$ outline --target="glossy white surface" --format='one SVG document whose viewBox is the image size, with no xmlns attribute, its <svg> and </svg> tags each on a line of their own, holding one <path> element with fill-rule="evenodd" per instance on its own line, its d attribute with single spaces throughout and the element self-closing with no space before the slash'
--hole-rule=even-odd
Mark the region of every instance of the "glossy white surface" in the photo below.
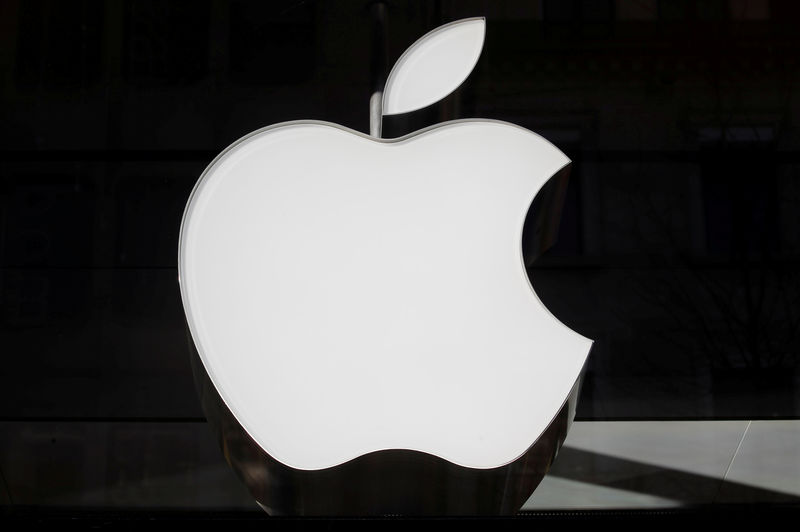
<svg viewBox="0 0 800 532">
<path fill-rule="evenodd" d="M 727 476 L 728 482 L 752 486 L 778 493 L 765 493 L 756 490 L 746 495 L 753 502 L 764 502 L 785 501 L 800 497 L 800 422 L 796 420 L 759 420 L 752 421 L 735 459 L 732 463 Z M 725 489 L 722 493 L 723 500 L 735 502 L 742 498 L 741 490 Z M 788 497 L 779 497 L 783 493 Z"/>
<path fill-rule="evenodd" d="M 423 36 L 407 49 L 394 65 L 385 85 L 383 97 L 383 114 L 388 115 L 404 113 L 420 109 L 436 102 L 448 95 L 461 85 L 476 65 L 483 46 L 485 31 L 485 20 L 481 18 L 473 18 L 454 22 L 437 28 Z"/>
<path fill-rule="evenodd" d="M 554 319 L 533 292 L 521 260 L 521 232 L 529 205 L 544 182 L 569 162 L 565 155 L 541 137 L 519 127 L 497 121 L 461 121 L 444 124 L 397 141 L 381 141 L 326 123 L 288 123 L 256 132 L 224 153 L 208 168 L 191 197 L 182 225 L 179 267 L 183 300 L 191 332 L 207 371 L 223 399 L 244 428 L 273 458 L 299 469 L 327 468 L 375 450 L 398 448 L 425 451 L 461 465 L 479 468 L 498 467 L 520 456 L 538 438 L 565 401 L 586 359 L 591 342 Z"/>
<path fill-rule="evenodd" d="M 599 422 L 575 424 L 565 443 L 571 448 L 628 461 L 706 476 L 722 478 L 735 452 L 747 426 L 747 421 L 734 420 L 709 422 L 699 421 L 672 421 Z"/>
<path fill-rule="evenodd" d="M 800 483 L 800 421 L 761 421 L 729 420 L 725 421 L 663 421 L 575 422 L 553 467 L 524 506 L 523 510 L 563 509 L 672 508 L 688 505 L 797 502 Z"/>
</svg>

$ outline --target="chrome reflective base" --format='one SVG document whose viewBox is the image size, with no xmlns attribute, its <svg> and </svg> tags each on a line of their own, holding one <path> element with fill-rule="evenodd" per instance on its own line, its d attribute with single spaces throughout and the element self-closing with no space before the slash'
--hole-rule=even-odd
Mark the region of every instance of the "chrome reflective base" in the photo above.
<svg viewBox="0 0 800 532">
<path fill-rule="evenodd" d="M 192 367 L 203 409 L 229 464 L 245 484 L 261 507 L 271 515 L 342 516 L 375 515 L 508 515 L 516 513 L 531 495 L 548 470 L 563 442 L 574 418 L 583 372 L 572 388 L 567 400 L 540 438 L 520 457 L 507 465 L 492 469 L 475 469 L 459 466 L 429 454 L 407 450 L 386 450 L 371 453 L 332 468 L 310 471 L 291 468 L 271 457 L 249 436 L 227 408 L 209 378 L 189 337 L 192 354 Z"/>
</svg>

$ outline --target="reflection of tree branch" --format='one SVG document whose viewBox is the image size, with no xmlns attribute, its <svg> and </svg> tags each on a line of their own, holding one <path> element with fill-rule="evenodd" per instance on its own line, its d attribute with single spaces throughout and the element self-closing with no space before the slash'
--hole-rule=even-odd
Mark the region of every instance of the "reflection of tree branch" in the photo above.
<svg viewBox="0 0 800 532">
<path fill-rule="evenodd" d="M 680 251 L 677 255 L 678 261 L 710 299 L 714 306 L 719 312 L 729 333 L 739 349 L 742 358 L 746 361 L 746 348 L 740 339 L 736 325 L 744 326 L 744 321 L 737 316 L 732 305 L 726 303 L 720 293 L 724 293 L 724 289 L 717 291 L 713 278 L 704 278 L 699 270 L 692 268 L 690 261 Z M 679 244 L 676 240 L 671 229 L 665 221 L 665 215 L 658 212 L 658 208 L 653 204 L 651 197 L 644 193 L 643 187 L 639 186 L 636 191 L 649 209 L 643 214 L 640 209 L 641 202 L 635 202 L 630 198 L 633 209 L 637 214 L 634 225 L 637 235 L 641 241 L 647 241 L 638 219 L 648 216 L 646 212 L 652 212 L 658 215 L 649 217 L 650 222 L 657 227 L 673 249 L 680 250 Z M 703 339 L 710 350 L 711 356 L 718 355 L 719 360 L 728 365 L 723 349 L 718 343 L 707 322 L 708 316 L 698 310 L 698 306 L 689 295 L 685 293 L 685 288 L 690 283 L 680 283 L 670 287 L 673 293 L 683 292 L 683 309 L 691 312 L 702 325 L 703 331 L 706 335 Z"/>
<path fill-rule="evenodd" d="M 684 330 L 697 330 L 693 344 L 708 354 L 714 366 L 735 367 L 740 363 L 748 367 L 777 367 L 795 358 L 798 354 L 785 347 L 797 340 L 799 328 L 794 274 L 775 267 L 765 243 L 757 249 L 761 260 L 749 260 L 745 228 L 752 223 L 744 209 L 745 201 L 739 201 L 735 207 L 735 225 L 743 230 L 736 231 L 733 268 L 728 276 L 725 269 L 720 272 L 708 271 L 691 260 L 676 236 L 669 214 L 675 211 L 675 206 L 670 204 L 659 207 L 637 179 L 634 186 L 616 189 L 616 193 L 627 202 L 633 217 L 626 229 L 632 232 L 650 253 L 651 257 L 663 260 L 664 254 L 652 249 L 651 243 L 677 251 L 667 259 L 686 274 L 680 282 L 663 279 L 656 285 L 650 277 L 649 287 L 642 281 L 632 288 L 640 300 L 665 312 L 673 322 Z M 687 346 L 674 335 L 660 335 L 683 350 Z M 720 324 L 728 337 L 718 334 Z M 772 331 L 781 322 L 789 327 L 779 326 L 780 331 Z M 770 271 L 778 276 L 773 283 Z"/>
<path fill-rule="evenodd" d="M 635 285 L 632 288 L 633 293 L 639 297 L 643 301 L 648 302 L 655 306 L 663 303 L 660 297 L 653 296 L 646 291 Z M 687 350 L 691 349 L 691 344 L 678 341 L 675 335 L 660 334 L 667 342 L 672 344 L 682 350 Z M 671 307 L 667 306 L 667 311 L 674 319 L 677 323 L 682 324 L 682 316 L 675 313 Z M 701 319 L 701 325 L 705 325 Z"/>
<path fill-rule="evenodd" d="M 660 305 L 681 328 L 685 330 L 692 330 L 692 326 L 683 319 L 690 313 L 680 313 L 676 311 L 674 305 L 664 305 L 660 298 L 652 297 L 645 291 L 638 288 L 634 287 L 633 291 L 644 301 L 649 302 L 654 305 Z M 695 311 L 693 323 L 699 325 L 703 333 L 701 340 L 706 343 L 705 347 L 707 351 L 716 353 L 718 350 L 709 329 L 704 314 Z M 657 333 L 658 336 L 682 350 L 690 350 L 693 344 L 689 343 L 683 345 L 677 340 L 675 335 L 669 335 L 662 333 Z M 685 294 L 677 294 L 673 292 L 673 295 L 679 296 L 680 302 L 685 303 L 684 308 L 692 311 L 697 308 L 686 299 Z M 663 284 L 669 288 L 666 280 Z"/>
<path fill-rule="evenodd" d="M 731 337 L 735 342 L 741 357 L 746 363 L 747 359 L 746 352 L 747 348 L 740 338 L 740 328 L 744 326 L 744 322 L 736 313 L 733 305 L 723 297 L 724 292 L 724 288 L 715 286 L 712 280 L 704 277 L 700 272 L 688 267 L 689 274 L 697 281 L 697 286 L 708 294 L 712 301 L 714 306 L 719 313 Z M 724 351 L 720 349 L 720 355 L 725 365 L 730 366 L 725 359 Z"/>
</svg>

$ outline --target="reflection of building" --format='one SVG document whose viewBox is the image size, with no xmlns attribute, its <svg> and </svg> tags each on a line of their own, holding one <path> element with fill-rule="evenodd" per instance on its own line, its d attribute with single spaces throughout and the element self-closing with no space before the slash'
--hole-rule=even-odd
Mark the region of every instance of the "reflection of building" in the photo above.
<svg viewBox="0 0 800 532">
<path fill-rule="evenodd" d="M 618 1 L 539 1 L 516 3 L 414 1 L 394 4 L 389 13 L 390 61 L 427 28 L 464 16 L 488 16 L 487 50 L 469 83 L 437 111 L 442 118 L 480 116 L 510 120 L 545 135 L 575 161 L 556 246 L 531 266 L 536 290 L 560 318 L 597 341 L 579 415 L 585 418 L 744 417 L 797 416 L 798 298 L 798 104 L 796 80 L 800 44 L 797 3 L 790 0 Z M 203 168 L 222 147 L 262 125 L 298 118 L 324 119 L 364 131 L 368 123 L 370 18 L 363 2 L 290 2 L 279 12 L 266 5 L 212 0 L 183 4 L 132 0 L 106 3 L 5 1 L 0 8 L 0 94 L 3 100 L 0 231 L 1 342 L 14 370 L 5 372 L 0 390 L 4 419 L 81 418 L 195 419 L 200 416 L 188 367 L 182 314 L 175 278 L 177 231 L 186 196 Z M 774 381 L 760 366 L 775 368 L 783 376 Z"/>
</svg>

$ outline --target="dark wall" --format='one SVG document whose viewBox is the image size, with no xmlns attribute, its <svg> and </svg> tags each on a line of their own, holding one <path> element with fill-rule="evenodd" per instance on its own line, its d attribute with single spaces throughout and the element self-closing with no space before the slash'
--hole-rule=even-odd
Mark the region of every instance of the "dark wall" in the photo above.
<svg viewBox="0 0 800 532">
<path fill-rule="evenodd" d="M 469 16 L 487 16 L 487 39 L 483 56 L 466 86 L 423 114 L 426 121 L 484 116 L 511 121 L 544 135 L 568 154 L 574 163 L 567 187 L 538 201 L 544 204 L 563 198 L 562 216 L 529 223 L 529 271 L 534 287 L 557 317 L 595 341 L 578 416 L 585 419 L 613 419 L 797 417 L 800 412 L 798 373 L 800 314 L 800 154 L 798 74 L 800 9 L 791 1 L 616 2 L 612 1 L 429 2 L 387 1 L 387 57 L 389 66 L 419 36 L 442 23 Z M 68 419 L 202 420 L 192 381 L 176 272 L 177 238 L 182 212 L 193 184 L 217 152 L 252 130 L 282 121 L 311 118 L 366 131 L 373 59 L 373 20 L 366 0 L 335 2 L 7 1 L 0 3 L 0 94 L 2 98 L 0 132 L 0 340 L 5 368 L 0 377 L 0 418 L 7 420 Z"/>
</svg>

